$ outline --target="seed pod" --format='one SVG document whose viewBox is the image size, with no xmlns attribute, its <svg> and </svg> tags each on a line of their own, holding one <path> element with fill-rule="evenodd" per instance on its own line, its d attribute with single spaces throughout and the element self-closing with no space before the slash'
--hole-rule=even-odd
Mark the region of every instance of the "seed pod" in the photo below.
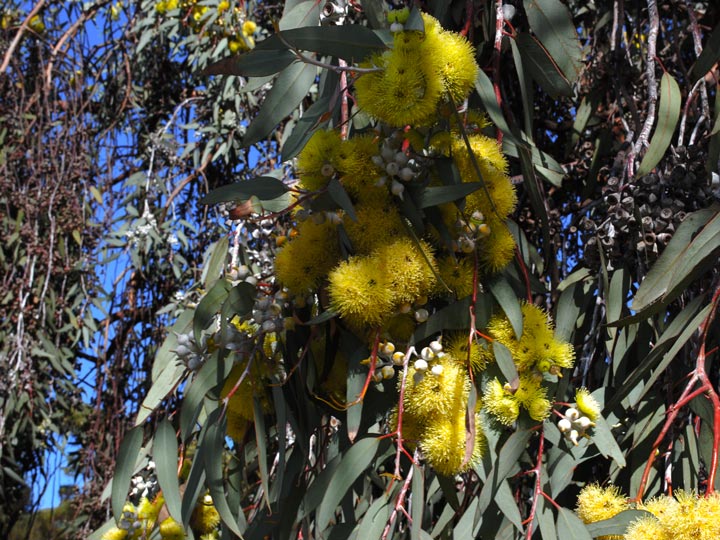
<svg viewBox="0 0 720 540">
<path fill-rule="evenodd" d="M 664 246 L 667 245 L 672 237 L 672 235 L 668 233 L 662 233 L 657 235 L 657 242 Z"/>
<path fill-rule="evenodd" d="M 660 215 L 659 217 L 664 220 L 667 221 L 671 219 L 673 215 L 673 212 L 671 208 L 662 208 L 660 211 Z"/>
</svg>

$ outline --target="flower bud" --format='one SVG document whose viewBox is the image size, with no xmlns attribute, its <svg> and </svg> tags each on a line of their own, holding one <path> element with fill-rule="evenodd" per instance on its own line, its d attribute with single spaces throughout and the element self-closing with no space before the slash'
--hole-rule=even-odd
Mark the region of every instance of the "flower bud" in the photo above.
<svg viewBox="0 0 720 540">
<path fill-rule="evenodd" d="M 414 367 L 416 371 L 418 371 L 423 372 L 427 370 L 428 366 L 428 365 L 427 361 L 421 358 L 417 360 L 416 360 L 414 364 Z"/>
<path fill-rule="evenodd" d="M 392 360 L 394 364 L 398 366 L 402 366 L 404 363 L 405 355 L 404 353 L 400 351 L 396 351 L 392 356 Z"/>
<path fill-rule="evenodd" d="M 426 309 L 422 308 L 415 311 L 415 318 L 418 323 L 422 323 L 426 321 L 429 317 L 429 313 Z"/>
<path fill-rule="evenodd" d="M 438 376 L 442 374 L 443 370 L 443 366 L 440 364 L 435 364 L 431 369 L 432 374 L 436 376 Z"/>
<path fill-rule="evenodd" d="M 394 377 L 395 375 L 395 371 L 393 367 L 389 365 L 385 365 L 381 370 L 382 375 L 384 379 L 389 379 Z"/>
<path fill-rule="evenodd" d="M 570 407 L 565 412 L 565 417 L 571 422 L 575 420 L 579 417 L 579 413 L 577 409 Z"/>
<path fill-rule="evenodd" d="M 564 433 L 572 429 L 572 424 L 567 418 L 563 418 L 558 421 L 558 427 L 560 431 Z"/>
</svg>

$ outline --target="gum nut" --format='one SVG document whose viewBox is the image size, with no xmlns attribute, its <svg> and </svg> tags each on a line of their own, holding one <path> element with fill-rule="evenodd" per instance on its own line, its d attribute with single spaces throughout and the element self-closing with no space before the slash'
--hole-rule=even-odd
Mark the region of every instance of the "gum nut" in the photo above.
<svg viewBox="0 0 720 540">
<path fill-rule="evenodd" d="M 395 347 L 393 343 L 392 342 L 388 342 L 384 344 L 383 343 L 381 350 L 382 353 L 389 356 L 393 354 L 395 351 Z"/>
<path fill-rule="evenodd" d="M 177 334 L 177 342 L 179 346 L 189 346 L 191 342 L 191 336 L 188 334 Z"/>
<path fill-rule="evenodd" d="M 579 432 L 574 429 L 569 432 L 569 438 L 572 443 L 576 446 L 578 446 L 578 442 Z"/>
<path fill-rule="evenodd" d="M 418 371 L 423 372 L 427 370 L 428 366 L 428 365 L 427 361 L 421 358 L 421 359 L 416 360 L 414 363 L 414 368 Z"/>
<path fill-rule="evenodd" d="M 246 265 L 241 265 L 237 270 L 238 276 L 241 280 L 247 277 L 251 272 L 248 266 Z"/>
<path fill-rule="evenodd" d="M 415 176 L 415 174 L 413 170 L 408 167 L 404 167 L 397 173 L 401 180 L 406 181 L 411 181 Z"/>
<path fill-rule="evenodd" d="M 329 177 L 333 175 L 335 171 L 333 166 L 328 163 L 324 163 L 326 164 L 323 164 L 320 171 L 322 176 L 327 177 Z"/>
<path fill-rule="evenodd" d="M 415 318 L 417 322 L 422 323 L 426 321 L 429 317 L 429 313 L 426 309 L 422 308 L 415 311 Z"/>
<path fill-rule="evenodd" d="M 252 276 L 248 276 L 245 278 L 245 282 L 250 284 L 252 285 L 256 285 L 258 281 L 256 277 Z"/>
<path fill-rule="evenodd" d="M 382 368 L 381 372 L 384 379 L 389 379 L 394 377 L 395 375 L 395 371 L 393 367 L 388 365 L 387 365 Z"/>
<path fill-rule="evenodd" d="M 477 231 L 478 235 L 483 238 L 484 238 L 490 235 L 491 231 L 490 227 L 487 224 L 483 223 L 478 226 Z"/>
<path fill-rule="evenodd" d="M 391 176 L 397 175 L 400 169 L 397 163 L 393 161 L 393 162 L 388 163 L 385 168 L 386 173 Z"/>
<path fill-rule="evenodd" d="M 187 367 L 191 370 L 193 371 L 198 369 L 202 364 L 202 357 L 199 355 L 194 355 L 187 360 Z"/>
<path fill-rule="evenodd" d="M 410 303 L 405 303 L 401 305 L 399 309 L 399 312 L 405 314 L 409 313 L 412 307 Z"/>
<path fill-rule="evenodd" d="M 395 156 L 394 161 L 400 166 L 404 166 L 408 161 L 408 156 L 403 152 L 399 152 L 395 154 Z"/>
<path fill-rule="evenodd" d="M 373 375 L 373 381 L 377 383 L 382 381 L 383 380 L 383 376 L 381 371 L 380 370 L 376 370 Z"/>
<path fill-rule="evenodd" d="M 591 427 L 595 425 L 588 417 L 584 416 L 580 416 L 575 422 L 575 424 L 580 430 L 584 431 Z"/>
<path fill-rule="evenodd" d="M 176 355 L 180 357 L 188 356 L 191 352 L 191 350 L 187 347 L 183 345 L 179 345 L 175 350 Z"/>
<path fill-rule="evenodd" d="M 390 27 L 390 31 L 393 33 L 401 32 L 404 30 L 404 26 L 402 23 L 394 22 L 393 22 Z"/>
<path fill-rule="evenodd" d="M 404 191 L 405 187 L 404 185 L 396 180 L 393 180 L 392 184 L 391 185 L 391 191 L 394 195 L 399 196 L 401 197 Z"/>
<path fill-rule="evenodd" d="M 431 368 L 431 372 L 436 376 L 438 376 L 442 374 L 443 370 L 443 366 L 440 364 L 436 364 Z"/>
<path fill-rule="evenodd" d="M 572 424 L 567 418 L 563 418 L 558 421 L 558 427 L 560 431 L 564 433 L 564 432 L 568 431 L 572 428 Z"/>
<path fill-rule="evenodd" d="M 373 164 L 379 167 L 381 167 L 384 165 L 384 161 L 382 157 L 383 156 L 377 155 L 373 156 L 372 156 L 371 160 Z"/>
<path fill-rule="evenodd" d="M 565 412 L 565 417 L 571 422 L 575 420 L 579 417 L 579 413 L 577 409 L 570 407 Z"/>
<path fill-rule="evenodd" d="M 262 330 L 265 332 L 274 332 L 276 327 L 275 322 L 274 320 L 266 320 L 262 325 Z"/>
<path fill-rule="evenodd" d="M 395 152 L 392 147 L 386 144 L 383 144 L 383 146 L 381 150 L 381 155 L 383 159 L 383 160 L 388 162 L 394 159 Z"/>
<path fill-rule="evenodd" d="M 420 355 L 424 360 L 428 361 L 434 358 L 435 357 L 435 353 L 433 351 L 430 347 L 424 347 L 421 351 Z"/>
<path fill-rule="evenodd" d="M 392 356 L 392 360 L 395 365 L 401 366 L 404 364 L 405 354 L 399 351 L 396 351 Z"/>
<path fill-rule="evenodd" d="M 430 349 L 436 354 L 442 352 L 443 348 L 441 342 L 436 340 L 437 341 L 432 341 L 429 345 Z"/>
<path fill-rule="evenodd" d="M 516 8 L 513 5 L 509 4 L 505 4 L 502 6 L 503 14 L 503 18 L 508 21 L 511 21 L 514 17 L 516 12 Z"/>
<path fill-rule="evenodd" d="M 255 306 L 257 310 L 265 310 L 269 307 L 270 303 L 270 299 L 267 297 L 263 297 L 256 301 L 256 302 Z"/>
</svg>

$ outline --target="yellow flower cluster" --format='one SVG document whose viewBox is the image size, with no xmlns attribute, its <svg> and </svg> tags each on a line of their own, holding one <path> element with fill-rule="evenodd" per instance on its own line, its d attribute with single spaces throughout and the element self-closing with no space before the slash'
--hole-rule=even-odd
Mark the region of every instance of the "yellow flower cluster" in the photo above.
<svg viewBox="0 0 720 540">
<path fill-rule="evenodd" d="M 720 537 L 720 494 L 714 493 L 705 497 L 700 497 L 693 493 L 680 490 L 673 497 L 663 495 L 638 504 L 634 507 L 649 512 L 652 516 L 646 516 L 633 521 L 628 528 L 624 536 L 603 536 L 600 540 L 715 540 Z M 616 487 L 603 488 L 595 483 L 584 487 L 578 497 L 577 514 L 586 524 L 610 518 L 631 507 Z"/>
<path fill-rule="evenodd" d="M 571 344 L 555 339 L 554 332 L 550 318 L 542 309 L 535 305 L 525 302 L 521 307 L 523 318 L 523 333 L 518 339 L 508 318 L 504 316 L 492 318 L 488 324 L 487 330 L 492 338 L 509 349 L 519 373 L 529 373 L 533 372 L 559 374 L 561 369 L 571 367 L 574 363 L 574 350 Z"/>
<path fill-rule="evenodd" d="M 456 103 L 464 100 L 473 86 L 479 69 L 475 59 L 475 51 L 468 41 L 461 35 L 443 30 L 438 21 L 430 15 L 422 14 L 425 32 L 411 31 L 395 32 L 393 49 L 373 56 L 361 66 L 379 68 L 379 71 L 362 75 L 355 82 L 358 104 L 371 115 L 392 126 L 401 127 L 410 124 L 417 126 L 434 124 L 438 104 L 451 98 Z"/>
<path fill-rule="evenodd" d="M 238 6 L 230 11 L 230 1 L 222 0 L 218 3 L 216 10 L 217 17 L 210 25 L 210 7 L 195 0 L 159 0 L 155 5 L 156 12 L 163 15 L 179 8 L 182 12 L 182 20 L 187 22 L 194 32 L 205 32 L 215 37 L 224 37 L 228 39 L 228 48 L 233 54 L 251 49 L 255 47 L 254 35 L 257 29 L 256 23 L 246 19 L 246 15 L 243 9 Z M 230 12 L 230 17 L 226 20 L 223 16 L 226 12 Z"/>
<path fill-rule="evenodd" d="M 471 383 L 463 363 L 455 359 L 449 354 L 444 354 L 433 362 L 432 369 L 420 370 L 414 367 L 409 368 L 403 403 L 402 437 L 409 442 L 418 444 L 429 464 L 438 472 L 445 475 L 453 475 L 466 471 L 481 459 L 486 442 L 479 413 L 475 412 L 475 438 L 470 456 L 466 456 L 467 439 L 466 418 L 468 403 L 468 397 Z M 397 427 L 397 410 L 390 421 Z"/>
<path fill-rule="evenodd" d="M 574 350 L 570 344 L 556 340 L 549 318 L 545 312 L 535 305 L 526 303 L 522 305 L 523 325 L 523 333 L 518 339 L 507 316 L 493 317 L 488 324 L 487 331 L 494 340 L 508 348 L 516 365 L 519 377 L 515 387 L 509 383 L 503 384 L 497 378 L 489 382 L 485 389 L 484 400 L 487 410 L 501 423 L 509 425 L 516 421 L 521 408 L 525 408 L 532 419 L 543 422 L 549 415 L 551 410 L 551 404 L 547 398 L 547 390 L 542 385 L 543 373 L 559 374 L 561 368 L 571 367 L 574 361 Z M 584 402 L 588 403 L 592 397 L 588 395 Z"/>
<path fill-rule="evenodd" d="M 160 511 L 165 503 L 164 498 L 161 493 L 152 501 L 144 497 L 140 501 L 138 505 L 136 506 L 129 502 L 124 505 L 121 516 L 119 517 L 118 526 L 112 528 L 103 534 L 102 540 L 135 540 L 149 537 L 149 534 L 155 526 Z"/>
</svg>

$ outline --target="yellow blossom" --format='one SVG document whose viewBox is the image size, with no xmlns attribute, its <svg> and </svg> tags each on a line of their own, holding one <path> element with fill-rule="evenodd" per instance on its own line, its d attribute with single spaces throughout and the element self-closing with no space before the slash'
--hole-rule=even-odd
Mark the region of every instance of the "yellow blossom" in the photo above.
<svg viewBox="0 0 720 540">
<path fill-rule="evenodd" d="M 590 393 L 585 387 L 576 390 L 575 399 L 577 405 L 577 409 L 591 420 L 594 422 L 600 416 L 601 408 L 598 402 Z"/>
<path fill-rule="evenodd" d="M 381 266 L 376 259 L 367 257 L 353 257 L 347 261 L 342 262 L 330 272 L 328 276 L 329 284 L 328 288 L 332 307 L 345 319 L 352 325 L 358 327 L 379 325 L 393 313 L 393 294 L 387 276 L 387 268 Z"/>
<path fill-rule="evenodd" d="M 615 486 L 602 487 L 598 484 L 594 483 L 585 486 L 578 496 L 576 512 L 580 518 L 585 523 L 592 523 L 610 518 L 629 508 L 625 498 L 621 493 L 619 488 Z"/>
<path fill-rule="evenodd" d="M 207 534 L 212 532 L 216 529 L 220 522 L 220 516 L 214 505 L 212 497 L 207 493 L 196 505 L 191 518 L 190 523 L 193 529 L 201 534 Z"/>
</svg>

